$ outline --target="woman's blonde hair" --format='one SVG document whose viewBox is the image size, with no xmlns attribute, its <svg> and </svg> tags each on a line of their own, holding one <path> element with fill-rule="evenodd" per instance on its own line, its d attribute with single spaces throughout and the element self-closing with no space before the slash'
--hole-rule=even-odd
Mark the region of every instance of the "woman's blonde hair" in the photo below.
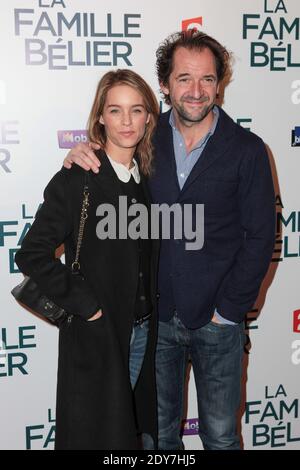
<svg viewBox="0 0 300 470">
<path fill-rule="evenodd" d="M 108 72 L 103 76 L 98 84 L 96 93 L 88 121 L 88 136 L 90 141 L 98 143 L 103 148 L 105 148 L 106 140 L 106 135 L 105 126 L 99 123 L 99 119 L 102 114 L 107 96 L 109 90 L 115 86 L 120 85 L 126 85 L 131 87 L 140 93 L 143 99 L 146 110 L 149 114 L 150 118 L 143 137 L 137 146 L 137 152 L 139 159 L 140 169 L 143 174 L 147 176 L 151 174 L 151 165 L 153 158 L 153 151 L 152 138 L 159 114 L 159 106 L 156 98 L 151 88 L 142 77 L 132 70 L 124 69 L 117 70 Z"/>
</svg>

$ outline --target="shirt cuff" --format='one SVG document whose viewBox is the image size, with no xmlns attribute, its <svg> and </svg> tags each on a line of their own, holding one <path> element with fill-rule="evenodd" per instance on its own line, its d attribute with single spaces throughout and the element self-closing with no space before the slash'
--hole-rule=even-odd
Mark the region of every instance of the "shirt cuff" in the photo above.
<svg viewBox="0 0 300 470">
<path fill-rule="evenodd" d="M 229 320 L 221 316 L 217 311 L 216 309 L 214 313 L 215 315 L 215 316 L 221 325 L 222 324 L 235 325 L 238 323 Z"/>
</svg>

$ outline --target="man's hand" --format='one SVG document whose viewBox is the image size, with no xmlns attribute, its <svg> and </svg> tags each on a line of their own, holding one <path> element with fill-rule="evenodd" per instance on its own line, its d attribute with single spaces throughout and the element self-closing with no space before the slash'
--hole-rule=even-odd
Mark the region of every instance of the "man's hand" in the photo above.
<svg viewBox="0 0 300 470">
<path fill-rule="evenodd" d="M 86 170 L 91 170 L 95 173 L 99 173 L 99 168 L 101 164 L 95 154 L 93 150 L 97 150 L 100 149 L 100 145 L 90 142 L 89 144 L 85 143 L 80 143 L 70 150 L 65 158 L 63 163 L 65 168 L 70 169 L 73 163 L 75 163 L 81 167 Z"/>
<path fill-rule="evenodd" d="M 102 310 L 99 310 L 97 313 L 87 320 L 90 321 L 94 321 L 102 317 L 103 313 L 102 314 Z"/>
<path fill-rule="evenodd" d="M 211 321 L 215 323 L 219 324 L 220 322 L 216 316 L 215 314 L 214 314 Z"/>
</svg>

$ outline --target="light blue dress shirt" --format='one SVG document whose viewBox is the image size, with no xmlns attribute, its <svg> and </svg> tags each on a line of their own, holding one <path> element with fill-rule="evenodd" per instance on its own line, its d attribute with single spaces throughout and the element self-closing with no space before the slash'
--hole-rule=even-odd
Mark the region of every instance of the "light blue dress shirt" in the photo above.
<svg viewBox="0 0 300 470">
<path fill-rule="evenodd" d="M 185 144 L 184 139 L 181 133 L 177 128 L 175 123 L 175 119 L 173 109 L 170 114 L 169 122 L 172 128 L 173 137 L 173 141 L 175 156 L 177 172 L 177 176 L 180 189 L 182 189 L 186 181 L 194 166 L 198 160 L 201 156 L 210 137 L 214 134 L 218 122 L 219 116 L 219 112 L 218 108 L 214 105 L 213 111 L 214 117 L 212 125 L 209 131 L 203 138 L 199 140 L 190 153 L 187 153 Z"/>
</svg>

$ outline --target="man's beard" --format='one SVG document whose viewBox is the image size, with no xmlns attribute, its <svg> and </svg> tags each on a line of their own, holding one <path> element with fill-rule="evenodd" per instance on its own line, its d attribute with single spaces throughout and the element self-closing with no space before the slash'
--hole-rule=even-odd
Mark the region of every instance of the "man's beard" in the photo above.
<svg viewBox="0 0 300 470">
<path fill-rule="evenodd" d="M 188 123 L 197 123 L 202 121 L 210 112 L 214 106 L 214 102 L 210 103 L 203 107 L 199 113 L 195 115 L 196 114 L 189 113 L 184 107 L 184 102 L 188 100 L 188 98 L 184 98 L 186 99 L 181 103 L 174 106 L 178 114 L 180 119 Z M 203 102 L 204 102 L 208 100 L 204 100 Z"/>
</svg>

